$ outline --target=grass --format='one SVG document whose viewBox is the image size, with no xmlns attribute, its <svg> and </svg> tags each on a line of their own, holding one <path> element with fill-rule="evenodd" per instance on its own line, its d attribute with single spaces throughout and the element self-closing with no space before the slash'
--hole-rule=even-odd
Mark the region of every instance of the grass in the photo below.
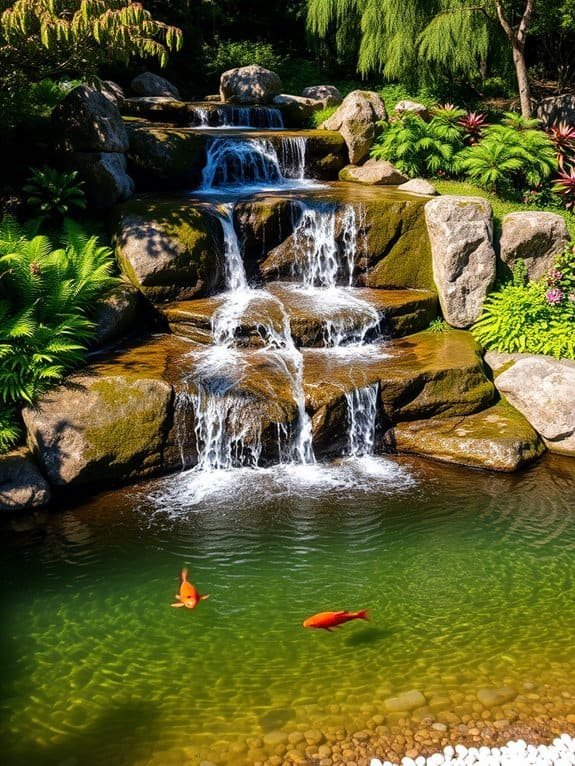
<svg viewBox="0 0 575 766">
<path fill-rule="evenodd" d="M 560 215 L 565 219 L 571 238 L 575 242 L 575 215 L 565 210 L 538 207 L 534 205 L 525 204 L 520 202 L 503 200 L 494 194 L 488 192 L 480 187 L 468 182 L 460 181 L 432 179 L 432 183 L 440 194 L 445 194 L 467 196 L 477 196 L 487 199 L 491 204 L 493 209 L 495 226 L 498 236 L 501 230 L 501 223 L 504 216 L 512 212 L 535 211 L 553 212 Z"/>
</svg>

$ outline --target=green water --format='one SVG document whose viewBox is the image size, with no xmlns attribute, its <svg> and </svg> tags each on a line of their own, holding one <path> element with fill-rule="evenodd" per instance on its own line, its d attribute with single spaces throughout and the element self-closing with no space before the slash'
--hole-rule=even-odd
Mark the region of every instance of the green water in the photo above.
<svg viewBox="0 0 575 766">
<path fill-rule="evenodd" d="M 206 759 L 219 764 L 249 763 L 249 741 L 272 731 L 291 732 L 307 728 L 359 730 L 384 711 L 383 699 L 409 689 L 422 690 L 430 708 L 478 712 L 476 690 L 482 687 L 512 686 L 520 695 L 512 704 L 520 721 L 532 715 L 527 691 L 564 715 L 575 697 L 575 466 L 569 460 L 551 459 L 517 476 L 505 476 L 414 460 L 390 459 L 297 473 L 236 471 L 223 482 L 209 477 L 201 487 L 192 473 L 102 495 L 57 512 L 3 521 L 0 565 L 2 597 L 1 760 L 4 765 L 197 764 Z M 333 633 L 302 629 L 302 620 L 319 610 L 369 608 L 373 621 L 349 623 Z M 186 564 L 198 589 L 211 596 L 194 611 L 171 608 L 179 569 Z"/>
</svg>

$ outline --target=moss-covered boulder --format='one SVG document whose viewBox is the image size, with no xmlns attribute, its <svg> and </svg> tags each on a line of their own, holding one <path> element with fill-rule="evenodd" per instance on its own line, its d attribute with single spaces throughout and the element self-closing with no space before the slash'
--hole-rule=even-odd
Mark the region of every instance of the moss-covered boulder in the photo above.
<svg viewBox="0 0 575 766">
<path fill-rule="evenodd" d="M 127 155 L 129 172 L 136 181 L 138 190 L 149 190 L 185 188 L 194 188 L 199 185 L 206 158 L 206 137 L 186 129 L 134 125 L 129 127 L 129 141 L 130 147 Z"/>
<path fill-rule="evenodd" d="M 28 449 L 22 448 L 0 456 L 0 511 L 21 511 L 41 507 L 49 503 L 51 496 L 50 487 L 35 463 Z"/>
<path fill-rule="evenodd" d="M 257 273 L 258 265 L 265 257 L 268 251 L 279 246 L 284 239 L 292 232 L 295 212 L 293 201 L 285 197 L 277 196 L 258 197 L 250 200 L 239 200 L 234 207 L 234 224 L 239 240 L 242 244 L 242 252 L 248 277 L 252 277 Z"/>
<path fill-rule="evenodd" d="M 349 153 L 349 159 L 352 164 L 358 164 L 366 158 L 373 143 L 380 130 L 378 123 L 387 118 L 385 105 L 379 94 L 371 91 L 356 90 L 348 94 L 334 114 L 320 126 L 326 129 L 339 131 L 345 139 Z"/>
<path fill-rule="evenodd" d="M 95 337 L 92 343 L 92 347 L 101 347 L 118 340 L 135 329 L 137 324 L 139 332 L 143 329 L 143 319 L 146 313 L 145 302 L 141 292 L 127 281 L 123 281 L 116 287 L 96 306 L 94 320 L 96 324 Z"/>
<path fill-rule="evenodd" d="M 399 452 L 414 453 L 443 461 L 500 471 L 511 472 L 537 459 L 546 450 L 543 441 L 523 416 L 506 402 L 502 401 L 479 413 L 461 417 L 412 421 L 398 423 L 387 435 L 388 443 Z"/>
<path fill-rule="evenodd" d="M 184 441 L 179 445 L 174 419 L 179 378 L 171 368 L 187 352 L 187 343 L 174 338 L 166 337 L 148 342 L 91 366 L 86 370 L 69 378 L 66 384 L 55 388 L 42 397 L 35 408 L 26 408 L 23 412 L 29 444 L 44 472 L 52 484 L 61 486 L 93 484 L 141 478 L 181 467 L 181 449 L 185 452 L 192 447 Z"/>
<path fill-rule="evenodd" d="M 118 209 L 115 237 L 116 256 L 121 270 L 135 286 L 151 300 L 160 302 L 170 300 L 187 299 L 207 294 L 222 286 L 223 274 L 223 236 L 221 227 L 213 208 L 202 204 L 193 205 L 182 199 L 159 198 L 154 201 L 144 199 L 132 200 Z"/>
</svg>

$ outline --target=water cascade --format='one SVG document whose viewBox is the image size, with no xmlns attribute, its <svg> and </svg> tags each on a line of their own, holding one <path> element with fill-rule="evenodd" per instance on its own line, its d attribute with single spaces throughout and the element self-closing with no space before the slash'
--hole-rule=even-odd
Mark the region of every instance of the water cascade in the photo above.
<svg viewBox="0 0 575 766">
<path fill-rule="evenodd" d="M 373 384 L 368 386 L 357 388 L 345 393 L 349 423 L 349 455 L 359 457 L 373 454 L 374 449 L 378 388 L 378 384 Z"/>
<path fill-rule="evenodd" d="M 191 127 L 214 129 L 230 128 L 275 129 L 284 129 L 282 112 L 278 109 L 270 107 L 245 107 L 228 105 L 210 108 L 195 106 L 193 112 L 194 119 Z"/>
</svg>

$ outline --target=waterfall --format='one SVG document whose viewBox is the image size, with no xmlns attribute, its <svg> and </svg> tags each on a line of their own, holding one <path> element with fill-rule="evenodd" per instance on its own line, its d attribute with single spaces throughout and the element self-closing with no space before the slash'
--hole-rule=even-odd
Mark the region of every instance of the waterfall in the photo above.
<svg viewBox="0 0 575 766">
<path fill-rule="evenodd" d="M 349 455 L 356 457 L 374 454 L 375 429 L 378 393 L 378 383 L 355 389 L 345 394 L 348 412 L 349 426 Z"/>
<path fill-rule="evenodd" d="M 274 146 L 269 140 L 260 138 L 217 138 L 210 140 L 208 147 L 206 164 L 203 171 L 201 189 L 207 191 L 224 187 L 234 187 L 241 188 L 252 185 L 284 185 L 287 179 L 301 180 L 304 176 L 305 168 L 305 139 L 300 137 L 292 138 L 288 137 L 281 140 L 280 160 Z"/>
<path fill-rule="evenodd" d="M 278 109 L 270 107 L 244 107 L 228 105 L 230 106 L 217 106 L 209 109 L 204 107 L 194 106 L 192 111 L 194 118 L 192 127 L 216 129 L 221 128 L 245 128 L 284 129 L 282 112 Z"/>
</svg>

